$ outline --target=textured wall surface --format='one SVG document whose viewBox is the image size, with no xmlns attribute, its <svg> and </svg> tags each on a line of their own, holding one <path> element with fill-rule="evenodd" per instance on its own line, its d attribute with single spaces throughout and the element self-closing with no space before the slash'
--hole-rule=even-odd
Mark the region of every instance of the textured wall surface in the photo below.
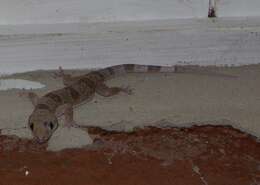
<svg viewBox="0 0 260 185">
<path fill-rule="evenodd" d="M 181 62 L 204 65 L 245 64 L 259 63 L 260 59 L 259 37 L 260 23 L 257 17 L 250 17 L 260 15 L 260 0 L 212 0 L 218 17 L 237 17 L 235 18 L 206 19 L 208 12 L 209 0 L 97 0 L 93 1 L 85 0 L 0 0 L 0 74 L 40 69 L 53 69 L 61 65 L 66 68 L 97 67 L 103 67 L 116 64 L 129 63 L 172 65 Z M 138 22 L 123 22 L 127 20 L 134 20 Z M 123 21 L 118 23 L 111 23 L 111 21 Z M 163 21 L 157 21 L 153 19 L 163 19 Z M 110 23 L 95 23 L 101 21 Z M 152 21 L 141 21 L 143 20 L 154 20 Z"/>
<path fill-rule="evenodd" d="M 209 2 L 209 0 L 149 0 L 94 0 L 96 1 L 88 0 L 0 0 L 0 24 L 36 24 L 75 22 L 99 22 L 114 21 L 137 20 L 171 19 L 178 18 L 198 18 L 207 17 Z M 216 2 L 217 15 L 220 17 L 233 16 L 260 16 L 260 0 L 211 0 L 213 3 Z"/>
<path fill-rule="evenodd" d="M 258 0 L 215 0 L 217 5 L 217 12 L 218 16 L 223 17 L 243 17 L 256 16 L 260 16 L 260 1 Z"/>
<path fill-rule="evenodd" d="M 209 2 L 210 0 L 162 0 L 159 1 L 151 0 L 94 0 L 96 1 L 89 0 L 0 0 L 0 24 L 33 24 L 38 23 L 42 24 L 51 23 L 78 22 L 97 22 L 135 20 L 167 19 L 182 18 L 198 18 L 207 17 Z M 259 12 L 260 0 L 211 0 L 213 2 L 216 2 L 217 15 L 220 17 L 233 16 L 260 16 L 260 10 Z"/>
<path fill-rule="evenodd" d="M 193 1 L 189 0 L 136 0 L 62 0 L 0 0 L 0 24 L 23 24 L 27 23 L 31 24 L 38 23 L 52 23 L 75 22 L 117 21 L 128 20 L 142 20 L 161 19 L 205 17 L 207 14 L 208 0 L 197 0 Z"/>
<path fill-rule="evenodd" d="M 41 29 L 41 34 L 27 34 L 24 25 L 20 31 L 25 34 L 18 34 L 13 30 L 13 35 L 2 35 L 0 38 L 0 73 L 9 73 L 40 69 L 57 69 L 60 65 L 66 68 L 88 68 L 103 67 L 118 64 L 127 63 L 150 64 L 171 65 L 179 63 L 184 63 L 206 65 L 235 65 L 259 63 L 260 59 L 260 49 L 259 45 L 260 39 L 260 23 L 258 19 L 232 20 L 225 20 L 221 19 L 213 20 L 207 19 L 203 20 L 156 21 L 140 22 L 108 23 L 78 25 L 72 24 L 68 24 L 62 28 L 63 33 L 57 32 L 48 33 L 48 31 L 58 31 L 58 28 L 49 29 L 51 27 L 37 26 L 34 31 Z M 27 30 L 31 31 L 30 26 L 26 26 Z M 79 31 L 79 33 L 71 33 L 75 31 Z M 47 29 L 45 34 L 43 28 Z M 7 26 L 5 31 L 8 31 Z"/>
</svg>

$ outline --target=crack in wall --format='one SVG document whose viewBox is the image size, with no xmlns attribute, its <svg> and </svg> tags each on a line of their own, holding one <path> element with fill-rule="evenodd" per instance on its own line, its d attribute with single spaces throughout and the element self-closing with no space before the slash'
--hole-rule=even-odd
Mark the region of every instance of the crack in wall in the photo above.
<svg viewBox="0 0 260 185">
<path fill-rule="evenodd" d="M 192 166 L 192 170 L 198 175 L 200 179 L 203 183 L 204 185 L 208 185 L 208 184 L 203 175 L 201 174 L 200 169 L 196 164 L 195 166 L 192 160 L 191 162 Z"/>
</svg>

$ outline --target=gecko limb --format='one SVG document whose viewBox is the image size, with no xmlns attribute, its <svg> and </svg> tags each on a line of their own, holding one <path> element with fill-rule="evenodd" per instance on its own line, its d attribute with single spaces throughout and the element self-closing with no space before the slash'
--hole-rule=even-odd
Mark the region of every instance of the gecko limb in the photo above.
<svg viewBox="0 0 260 185">
<path fill-rule="evenodd" d="M 69 86 L 77 81 L 82 78 L 81 76 L 71 77 L 73 76 L 69 74 L 65 74 L 64 71 L 60 65 L 59 70 L 59 71 L 54 73 L 54 77 L 57 78 L 62 78 L 63 82 L 63 83 L 65 86 Z"/>
<path fill-rule="evenodd" d="M 64 113 L 65 121 L 64 119 L 65 123 L 65 126 L 70 128 L 71 127 L 81 127 L 74 121 L 74 117 L 73 106 L 72 104 L 68 104 L 64 105 Z"/>
<path fill-rule="evenodd" d="M 108 87 L 106 84 L 102 83 L 103 84 L 99 84 L 96 89 L 96 92 L 100 95 L 106 97 L 112 96 L 117 94 L 121 92 L 123 92 L 130 95 L 131 93 L 132 95 L 132 89 L 128 87 Z"/>
</svg>

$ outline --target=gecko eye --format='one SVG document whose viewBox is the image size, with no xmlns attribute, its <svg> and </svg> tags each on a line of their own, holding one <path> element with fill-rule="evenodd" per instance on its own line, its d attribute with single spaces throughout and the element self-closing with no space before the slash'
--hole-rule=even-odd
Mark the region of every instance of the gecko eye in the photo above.
<svg viewBox="0 0 260 185">
<path fill-rule="evenodd" d="M 44 122 L 44 126 L 47 127 L 52 130 L 54 129 L 54 124 L 51 120 L 50 122 Z"/>
<path fill-rule="evenodd" d="M 34 126 L 34 124 L 32 122 L 30 125 L 30 128 L 33 132 Z"/>
<path fill-rule="evenodd" d="M 49 126 L 51 130 L 55 127 L 54 126 L 53 122 L 51 122 L 50 121 Z"/>
</svg>

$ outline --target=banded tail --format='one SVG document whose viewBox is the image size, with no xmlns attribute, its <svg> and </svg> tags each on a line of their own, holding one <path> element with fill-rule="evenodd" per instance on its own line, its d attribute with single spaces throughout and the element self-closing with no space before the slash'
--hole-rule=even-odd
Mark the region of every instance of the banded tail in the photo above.
<svg viewBox="0 0 260 185">
<path fill-rule="evenodd" d="M 97 71 L 97 72 L 102 74 L 105 78 L 105 80 L 110 79 L 117 76 L 122 75 L 129 73 L 193 73 L 203 75 L 218 76 L 223 77 L 234 78 L 238 77 L 232 75 L 220 73 L 214 70 L 211 70 L 206 67 L 204 67 L 197 65 L 179 65 L 167 66 L 149 65 L 129 64 L 123 64 L 121 65 L 117 65 L 105 68 Z"/>
<path fill-rule="evenodd" d="M 117 76 L 129 73 L 172 73 L 177 72 L 177 66 L 166 66 L 148 65 L 130 64 L 124 64 L 120 65 L 117 65 L 98 70 L 98 72 L 105 76 L 106 79 L 109 79 L 114 77 Z"/>
</svg>

